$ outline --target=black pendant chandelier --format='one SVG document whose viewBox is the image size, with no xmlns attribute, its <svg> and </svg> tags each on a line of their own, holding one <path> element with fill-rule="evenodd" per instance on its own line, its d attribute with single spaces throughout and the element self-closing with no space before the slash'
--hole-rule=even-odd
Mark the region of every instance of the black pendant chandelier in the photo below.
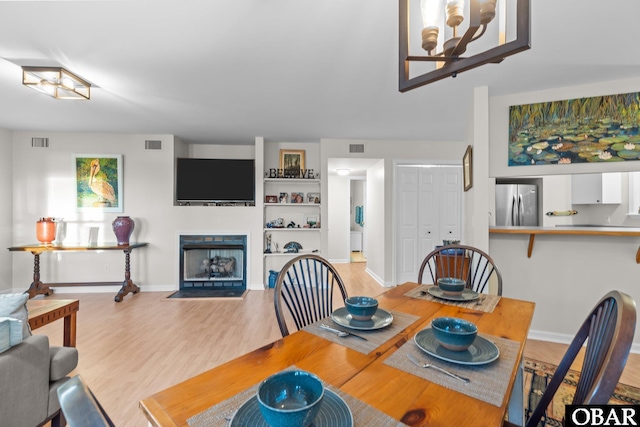
<svg viewBox="0 0 640 427">
<path fill-rule="evenodd" d="M 530 11 L 529 0 L 470 0 L 466 6 L 464 0 L 421 0 L 420 9 L 423 18 L 422 41 L 422 49 L 428 53 L 422 56 L 410 55 L 410 35 L 412 28 L 410 24 L 410 16 L 414 10 L 417 18 L 417 9 L 411 9 L 409 0 L 399 0 L 399 91 L 404 92 L 449 77 L 455 77 L 458 73 L 490 63 L 499 63 L 506 57 L 530 48 Z M 411 76 L 410 67 L 411 62 L 431 63 L 431 70 L 416 76 Z M 460 28 L 464 22 L 467 30 Z M 463 56 L 466 52 L 471 55 Z"/>
</svg>

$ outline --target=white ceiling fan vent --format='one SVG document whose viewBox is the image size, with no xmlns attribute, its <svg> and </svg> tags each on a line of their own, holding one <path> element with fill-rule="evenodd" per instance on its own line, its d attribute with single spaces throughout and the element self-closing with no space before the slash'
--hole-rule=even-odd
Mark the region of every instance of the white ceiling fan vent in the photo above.
<svg viewBox="0 0 640 427">
<path fill-rule="evenodd" d="M 148 150 L 161 150 L 162 148 L 162 141 L 160 140 L 145 140 L 145 149 Z"/>
<path fill-rule="evenodd" d="M 364 144 L 349 144 L 349 153 L 364 153 Z"/>
<path fill-rule="evenodd" d="M 48 148 L 49 146 L 49 138 L 32 138 L 32 147 L 35 148 Z"/>
</svg>

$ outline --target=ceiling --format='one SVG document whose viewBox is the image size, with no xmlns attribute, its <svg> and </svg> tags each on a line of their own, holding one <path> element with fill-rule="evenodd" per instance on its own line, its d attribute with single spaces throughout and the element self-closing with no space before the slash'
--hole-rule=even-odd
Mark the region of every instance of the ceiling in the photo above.
<svg viewBox="0 0 640 427">
<path fill-rule="evenodd" d="M 640 76 L 640 49 L 636 41 L 640 2 L 636 0 L 597 1 L 593 0 L 532 0 L 531 49 L 506 59 L 500 65 L 489 64 L 402 94 L 398 90 L 398 2 L 394 0 L 132 0 L 128 1 L 0 1 L 0 129 L 32 131 L 43 137 L 43 131 L 173 134 L 188 143 L 253 144 L 256 135 L 278 141 L 307 142 L 327 138 L 464 141 L 474 87 L 487 86 L 492 96 Z M 58 101 L 22 86 L 20 65 L 60 64 L 94 84 L 91 101 Z"/>
</svg>

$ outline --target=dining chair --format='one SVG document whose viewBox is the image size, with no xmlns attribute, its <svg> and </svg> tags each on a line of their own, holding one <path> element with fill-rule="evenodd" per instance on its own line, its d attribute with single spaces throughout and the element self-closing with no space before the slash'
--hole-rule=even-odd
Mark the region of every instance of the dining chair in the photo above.
<svg viewBox="0 0 640 427">
<path fill-rule="evenodd" d="M 83 380 L 80 375 L 76 375 L 69 380 L 57 389 L 57 392 L 61 410 L 69 427 L 115 427 L 115 426 L 95 396 Z"/>
<path fill-rule="evenodd" d="M 336 270 L 326 259 L 314 254 L 303 254 L 292 259 L 284 265 L 278 275 L 274 291 L 274 302 L 276 316 L 281 333 L 283 337 L 289 335 L 289 330 L 287 324 L 287 319 L 292 319 L 297 330 L 326 317 L 332 313 L 334 292 L 338 289 L 343 300 L 347 298 L 347 292 L 343 281 Z"/>
<path fill-rule="evenodd" d="M 479 293 L 488 292 L 502 295 L 502 275 L 492 258 L 482 250 L 470 246 L 457 244 L 438 247 L 427 255 L 420 266 L 418 278 L 418 283 L 425 283 L 437 284 L 437 278 L 452 277 L 462 279 L 467 282 L 467 288 Z M 492 289 L 491 282 L 496 284 Z"/>
<path fill-rule="evenodd" d="M 545 416 L 546 410 L 576 357 L 586 343 L 582 367 L 571 405 L 602 405 L 607 404 L 618 383 L 632 346 L 636 323 L 636 306 L 634 300 L 628 295 L 618 291 L 611 291 L 604 296 L 593 309 L 580 328 L 569 346 L 559 365 L 534 409 L 526 420 L 526 427 L 535 427 Z M 515 426 L 505 421 L 505 426 Z"/>
</svg>

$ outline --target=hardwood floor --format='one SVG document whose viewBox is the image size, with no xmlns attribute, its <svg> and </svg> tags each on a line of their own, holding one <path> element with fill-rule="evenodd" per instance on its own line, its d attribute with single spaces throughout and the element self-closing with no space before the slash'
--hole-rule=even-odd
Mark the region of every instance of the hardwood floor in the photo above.
<svg viewBox="0 0 640 427">
<path fill-rule="evenodd" d="M 273 290 L 248 292 L 243 300 L 227 299 L 167 300 L 168 292 L 143 292 L 136 295 L 129 295 L 121 303 L 114 303 L 112 293 L 88 294 L 55 294 L 49 298 L 80 298 L 77 331 L 77 346 L 80 354 L 79 365 L 75 372 L 83 377 L 117 426 L 147 426 L 146 420 L 138 406 L 139 400 L 279 338 L 280 334 L 275 317 L 273 305 Z M 385 291 L 364 270 L 367 263 L 335 264 L 346 284 L 350 295 L 375 295 Z M 539 360 L 557 364 L 567 346 L 531 340 L 526 347 L 527 356 Z M 640 354 L 632 354 L 622 377 L 622 382 L 640 387 Z M 52 345 L 62 345 L 62 322 L 56 322 L 36 330 L 35 334 L 47 334 Z"/>
</svg>

